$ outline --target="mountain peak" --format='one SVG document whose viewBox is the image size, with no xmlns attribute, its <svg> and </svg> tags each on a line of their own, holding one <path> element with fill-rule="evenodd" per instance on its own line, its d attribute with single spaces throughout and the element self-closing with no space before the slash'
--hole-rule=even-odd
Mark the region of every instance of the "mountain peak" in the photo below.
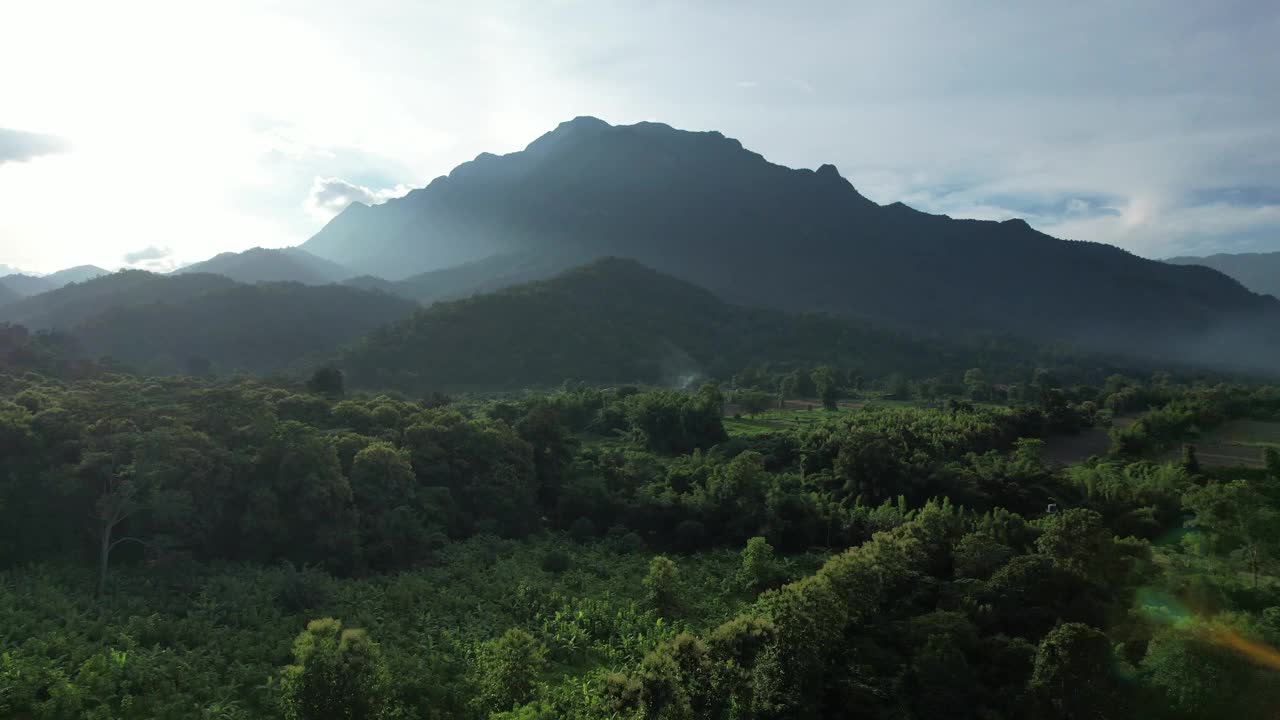
<svg viewBox="0 0 1280 720">
<path fill-rule="evenodd" d="M 557 126 L 556 131 L 565 130 L 598 129 L 605 129 L 613 127 L 607 122 L 593 116 L 582 115 L 567 121 L 562 122 Z"/>
</svg>

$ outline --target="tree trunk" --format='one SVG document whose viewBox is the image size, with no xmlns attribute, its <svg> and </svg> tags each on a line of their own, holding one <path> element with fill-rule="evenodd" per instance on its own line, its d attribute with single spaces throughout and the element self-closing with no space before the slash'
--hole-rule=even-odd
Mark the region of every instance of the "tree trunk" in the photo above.
<svg viewBox="0 0 1280 720">
<path fill-rule="evenodd" d="M 103 532 L 100 550 L 99 565 L 99 574 L 97 590 L 97 596 L 104 594 L 108 573 L 109 558 L 111 547 L 112 526 L 109 524 L 104 524 Z"/>
</svg>

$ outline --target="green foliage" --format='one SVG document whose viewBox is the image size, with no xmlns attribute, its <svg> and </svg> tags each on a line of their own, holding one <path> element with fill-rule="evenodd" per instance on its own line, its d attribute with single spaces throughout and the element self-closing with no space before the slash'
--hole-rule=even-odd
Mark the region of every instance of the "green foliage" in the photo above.
<svg viewBox="0 0 1280 720">
<path fill-rule="evenodd" d="M 293 664 L 284 669 L 281 679 L 281 702 L 286 720 L 374 719 L 386 717 L 391 703 L 391 679 L 379 648 L 361 629 L 343 629 L 340 621 L 326 618 L 310 622 L 294 643 Z"/>
<path fill-rule="evenodd" d="M 357 394 L 340 401 L 290 384 L 101 375 L 75 380 L 0 376 L 0 615 L 10 630 L 0 646 L 0 717 L 205 717 L 334 716 L 568 718 L 642 717 L 745 718 L 844 716 L 852 710 L 870 717 L 1209 717 L 1217 710 L 1248 719 L 1276 706 L 1267 672 L 1235 648 L 1280 643 L 1280 603 L 1274 578 L 1276 479 L 1268 468 L 1186 470 L 1181 463 L 1105 457 L 1062 470 L 1045 464 L 1037 436 L 1053 427 L 1054 407 L 868 407 L 823 413 L 755 435 L 689 444 L 689 426 L 704 439 L 723 397 L 714 385 L 692 394 L 570 384 L 552 393 L 420 402 Z M 1224 418 L 1270 408 L 1265 391 L 1212 393 Z M 291 634 L 313 617 L 343 617 L 381 641 L 321 620 L 298 638 L 294 663 L 281 675 Z M 105 592 L 95 598 L 92 567 L 108 525 L 114 546 Z M 1049 398 L 1072 406 L 1099 390 L 1053 387 L 1040 378 Z M 654 453 L 653 435 L 687 445 Z M 778 376 L 763 371 L 742 377 L 767 386 Z M 1166 396 L 1194 392 L 1171 383 L 1158 388 Z M 1216 687 L 1229 688 L 1231 702 L 1212 701 Z"/>
<path fill-rule="evenodd" d="M 662 616 L 669 616 L 676 610 L 679 604 L 679 587 L 680 581 L 678 568 L 675 562 L 665 556 L 660 555 L 654 557 L 650 563 L 649 570 L 643 582 L 650 605 Z"/>
<path fill-rule="evenodd" d="M 479 654 L 477 671 L 479 676 L 479 693 L 476 699 L 478 706 L 487 712 L 506 710 L 530 700 L 537 683 L 547 664 L 547 649 L 526 631 L 514 628 L 507 631 L 499 638 L 484 645 Z"/>
<path fill-rule="evenodd" d="M 1066 623 L 1055 628 L 1045 636 L 1036 652 L 1034 670 L 1027 686 L 1041 703 L 1051 709 L 1052 716 L 1071 720 L 1089 718 L 1123 718 L 1128 716 L 1119 702 L 1120 696 L 1119 682 L 1114 673 L 1110 641 L 1102 632 L 1081 623 Z"/>
<path fill-rule="evenodd" d="M 764 537 L 755 537 L 748 540 L 742 554 L 742 566 L 738 575 L 739 582 L 746 588 L 751 591 L 757 592 L 768 589 L 776 584 L 780 576 L 780 569 L 775 558 L 773 549 Z"/>
</svg>

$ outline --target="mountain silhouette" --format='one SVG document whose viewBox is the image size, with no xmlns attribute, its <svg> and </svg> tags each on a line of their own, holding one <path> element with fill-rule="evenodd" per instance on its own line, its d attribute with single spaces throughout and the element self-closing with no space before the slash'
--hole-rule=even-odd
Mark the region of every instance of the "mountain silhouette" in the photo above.
<svg viewBox="0 0 1280 720">
<path fill-rule="evenodd" d="M 0 278 L 0 283 L 23 297 L 35 295 L 57 289 L 72 283 L 84 282 L 97 277 L 110 274 L 108 270 L 92 265 L 82 265 L 58 271 L 47 275 L 12 274 Z"/>
<path fill-rule="evenodd" d="M 0 306 L 4 306 L 20 300 L 23 297 L 19 293 L 13 290 L 3 283 L 3 281 L 0 281 Z"/>
<path fill-rule="evenodd" d="M 1266 367 L 1277 357 L 1280 302 L 1253 294 L 1230 278 L 1204 267 L 1181 267 L 1144 259 L 1110 245 L 1057 239 L 1032 229 L 1026 222 L 962 220 L 920 212 L 899 203 L 881 206 L 864 197 L 830 164 L 813 171 L 779 166 L 717 132 L 687 132 L 657 122 L 615 127 L 595 118 L 576 118 L 537 139 L 524 150 L 502 156 L 484 154 L 403 197 L 374 207 L 351 205 L 302 246 L 305 250 L 361 272 L 397 280 L 419 273 L 457 268 L 424 281 L 445 286 L 461 271 L 474 276 L 448 291 L 465 294 L 467 284 L 486 291 L 511 276 L 517 283 L 604 256 L 626 257 L 706 288 L 725 300 L 746 305 L 852 315 L 911 330 L 954 334 L 991 331 L 1072 343 L 1082 347 L 1199 362 Z M 537 258 L 537 272 L 517 270 L 530 257 Z"/>
<path fill-rule="evenodd" d="M 299 248 L 272 249 L 254 248 L 238 253 L 222 253 L 208 260 L 180 268 L 173 274 L 210 273 L 221 275 L 241 283 L 280 282 L 297 282 L 310 285 L 318 285 L 338 282 L 353 277 L 354 273 L 338 264 L 321 258 Z"/>
<path fill-rule="evenodd" d="M 1202 257 L 1186 256 L 1168 258 L 1164 262 L 1180 265 L 1198 265 L 1214 269 L 1231 277 L 1253 292 L 1280 297 L 1280 252 L 1268 253 L 1240 253 L 1236 254 L 1224 253 Z"/>
<path fill-rule="evenodd" d="M 604 383 L 619 382 L 690 384 L 701 378 L 727 377 L 749 366 L 810 368 L 824 363 L 885 377 L 893 372 L 920 377 L 957 367 L 983 366 L 995 377 L 1028 375 L 1037 363 L 1100 367 L 1110 362 L 1097 357 L 1065 356 L 1053 349 L 1006 338 L 985 337 L 965 343 L 908 336 L 845 317 L 822 314 L 798 314 L 729 304 L 702 288 L 627 259 L 606 257 L 542 280 L 454 301 L 439 302 L 369 333 L 346 352 L 341 362 L 355 385 L 423 394 L 434 390 L 515 388 L 558 385 L 567 379 Z"/>
<path fill-rule="evenodd" d="M 23 325 L 33 330 L 44 329 L 69 330 L 91 317 L 112 309 L 154 303 L 177 302 L 201 295 L 216 289 L 224 289 L 235 285 L 234 281 L 221 276 L 203 273 L 177 276 L 160 275 L 140 270 L 123 270 L 83 282 L 69 284 L 60 288 L 32 296 L 0 308 L 0 322 L 10 322 Z"/>
</svg>

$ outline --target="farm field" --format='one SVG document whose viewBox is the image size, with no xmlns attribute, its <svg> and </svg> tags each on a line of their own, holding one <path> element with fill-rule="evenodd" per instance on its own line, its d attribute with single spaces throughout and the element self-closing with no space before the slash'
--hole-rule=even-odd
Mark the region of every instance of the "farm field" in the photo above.
<svg viewBox="0 0 1280 720">
<path fill-rule="evenodd" d="M 867 399 L 852 399 L 838 401 L 838 411 L 823 410 L 820 400 L 795 399 L 786 401 L 783 408 L 770 410 L 746 417 L 733 403 L 725 406 L 724 428 L 730 436 L 746 436 L 817 425 L 843 413 L 855 410 L 871 404 L 882 406 L 913 406 L 911 401 Z"/>
<path fill-rule="evenodd" d="M 1206 432 L 1194 443 L 1199 461 L 1203 464 L 1215 466 L 1243 465 L 1250 467 L 1262 467 L 1264 463 L 1264 453 L 1267 448 L 1280 449 L 1280 422 L 1272 422 L 1252 420 L 1233 420 Z M 1170 456 L 1180 454 L 1174 451 Z"/>
</svg>

